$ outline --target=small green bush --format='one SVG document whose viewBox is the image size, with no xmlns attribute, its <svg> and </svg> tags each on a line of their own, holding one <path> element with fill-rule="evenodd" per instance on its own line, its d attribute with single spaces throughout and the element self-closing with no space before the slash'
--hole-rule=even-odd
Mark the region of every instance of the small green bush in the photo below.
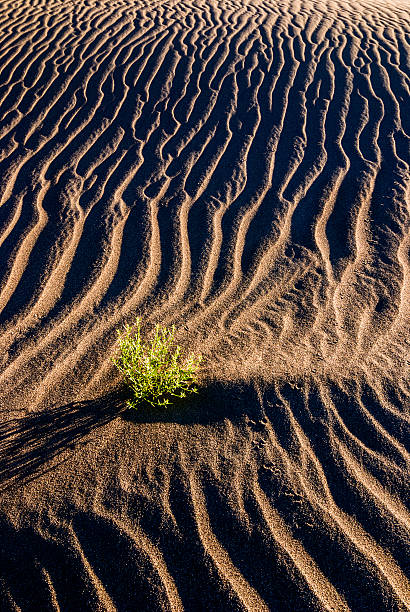
<svg viewBox="0 0 410 612">
<path fill-rule="evenodd" d="M 127 402 L 128 407 L 136 409 L 141 402 L 145 401 L 154 406 L 166 407 L 171 403 L 170 397 L 184 398 L 188 393 L 197 393 L 197 373 L 202 359 L 201 355 L 190 354 L 182 361 L 181 356 L 181 347 L 174 342 L 175 327 L 167 328 L 156 324 L 153 336 L 150 342 L 144 343 L 141 339 L 141 321 L 137 316 L 135 328 L 128 324 L 124 326 L 125 331 L 117 330 L 120 355 L 118 358 L 113 358 L 113 362 L 123 375 L 127 384 L 133 392 L 133 398 Z"/>
</svg>

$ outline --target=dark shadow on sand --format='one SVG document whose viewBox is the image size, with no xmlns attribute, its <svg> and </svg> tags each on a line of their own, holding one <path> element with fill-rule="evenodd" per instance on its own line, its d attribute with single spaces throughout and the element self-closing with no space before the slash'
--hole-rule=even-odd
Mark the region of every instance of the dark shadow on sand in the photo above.
<svg viewBox="0 0 410 612">
<path fill-rule="evenodd" d="M 138 410 L 127 409 L 120 415 L 124 420 L 136 423 L 152 423 L 156 422 L 175 423 L 184 425 L 197 424 L 206 425 L 218 422 L 225 419 L 235 421 L 247 415 L 252 418 L 259 418 L 260 407 L 255 385 L 251 385 L 239 382 L 229 384 L 215 381 L 201 388 L 198 394 L 192 394 L 183 399 L 173 399 L 172 403 L 167 409 L 154 407 L 147 403 L 142 403 Z"/>
<path fill-rule="evenodd" d="M 185 424 L 209 424 L 225 419 L 236 420 L 250 411 L 254 413 L 258 406 L 256 390 L 252 387 L 237 385 L 228 386 L 217 383 L 202 388 L 199 394 L 192 394 L 183 400 L 175 399 L 171 406 L 166 409 L 156 408 L 147 403 L 142 403 L 138 410 L 127 409 L 126 402 L 129 393 L 126 388 L 93 400 L 76 402 L 7 420 L 0 424 L 0 492 L 19 482 L 28 482 L 56 466 L 45 467 L 52 459 L 69 449 L 74 449 L 91 432 L 120 416 L 126 421 L 138 424 L 159 422 Z"/>
<path fill-rule="evenodd" d="M 0 490 L 5 490 L 17 482 L 29 480 L 44 472 L 43 467 L 52 459 L 69 448 L 73 448 L 89 433 L 116 418 L 125 405 L 125 397 L 123 392 L 115 392 L 100 398 L 86 401 L 74 402 L 63 406 L 50 408 L 40 412 L 8 420 L 0 424 Z"/>
</svg>

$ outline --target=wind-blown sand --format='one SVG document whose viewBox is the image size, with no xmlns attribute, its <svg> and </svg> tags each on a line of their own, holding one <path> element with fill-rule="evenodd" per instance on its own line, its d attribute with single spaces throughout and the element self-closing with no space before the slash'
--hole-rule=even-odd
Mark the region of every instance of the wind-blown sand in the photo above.
<svg viewBox="0 0 410 612">
<path fill-rule="evenodd" d="M 0 7 L 0 366 L 0 609 L 25 611 L 146 610 L 402 611 L 410 608 L 409 559 L 409 248 L 410 22 L 408 2 L 230 0 L 173 2 L 121 0 L 5 0 Z M 155 323 L 176 324 L 180 344 L 205 355 L 200 394 L 166 412 L 125 413 L 121 382 L 112 362 L 117 328 L 140 314 L 147 334 Z"/>
</svg>

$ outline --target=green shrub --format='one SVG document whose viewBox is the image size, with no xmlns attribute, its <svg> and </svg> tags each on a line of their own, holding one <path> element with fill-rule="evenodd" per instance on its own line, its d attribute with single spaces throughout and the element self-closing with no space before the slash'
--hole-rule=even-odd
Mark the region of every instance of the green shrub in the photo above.
<svg viewBox="0 0 410 612">
<path fill-rule="evenodd" d="M 113 362 L 123 375 L 126 382 L 132 391 L 134 397 L 128 401 L 127 406 L 136 409 L 141 402 L 146 401 L 152 405 L 165 407 L 171 403 L 170 397 L 184 398 L 188 393 L 197 393 L 197 373 L 202 359 L 201 355 L 189 354 L 185 359 L 181 359 L 181 347 L 174 342 L 175 327 L 163 328 L 157 323 L 151 341 L 145 344 L 141 339 L 141 333 L 140 318 L 137 317 L 134 332 L 132 327 L 128 324 L 124 326 L 125 331 L 117 330 L 120 355 L 118 358 L 113 358 Z"/>
</svg>

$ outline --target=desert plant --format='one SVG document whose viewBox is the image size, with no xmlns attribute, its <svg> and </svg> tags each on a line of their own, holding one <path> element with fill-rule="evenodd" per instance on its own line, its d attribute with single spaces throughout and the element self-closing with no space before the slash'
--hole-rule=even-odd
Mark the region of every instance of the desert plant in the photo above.
<svg viewBox="0 0 410 612">
<path fill-rule="evenodd" d="M 127 403 L 128 407 L 136 409 L 141 402 L 145 401 L 154 406 L 167 407 L 171 402 L 170 397 L 184 398 L 188 393 L 197 393 L 197 373 L 202 359 L 201 355 L 190 354 L 183 360 L 181 356 L 181 347 L 174 342 L 175 326 L 169 328 L 156 325 L 151 341 L 146 343 L 141 340 L 141 320 L 137 316 L 135 326 L 125 325 L 123 330 L 117 330 L 118 337 L 119 357 L 114 357 L 113 362 L 123 375 L 126 383 L 133 393 L 133 397 Z"/>
</svg>

